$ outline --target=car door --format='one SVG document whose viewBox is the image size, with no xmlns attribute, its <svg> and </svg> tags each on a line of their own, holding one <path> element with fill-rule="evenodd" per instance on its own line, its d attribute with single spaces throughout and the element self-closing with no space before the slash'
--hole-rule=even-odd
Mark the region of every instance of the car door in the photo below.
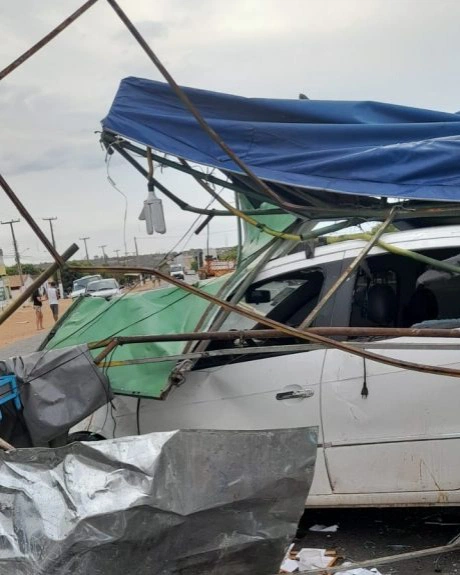
<svg viewBox="0 0 460 575">
<path fill-rule="evenodd" d="M 460 446 L 460 421 L 458 417 L 458 402 L 460 398 L 459 379 L 411 371 L 370 361 L 334 350 L 327 350 L 322 377 L 322 416 L 326 458 L 333 492 L 339 494 L 421 493 L 436 492 L 438 502 L 446 502 L 444 491 L 460 489 L 460 477 L 455 463 Z M 342 292 L 341 297 L 349 298 L 348 310 L 352 325 L 379 325 L 377 321 L 372 322 L 366 314 L 369 310 L 370 303 L 363 294 L 363 287 L 369 292 L 373 285 L 378 285 L 381 292 L 393 289 L 396 304 L 389 317 L 380 317 L 380 326 L 404 327 L 417 289 L 417 280 L 424 268 L 406 258 L 386 255 L 369 257 L 366 263 L 366 272 L 362 274 Z M 381 341 L 362 341 L 365 350 L 411 362 L 459 367 L 459 348 L 455 340 L 433 340 L 429 338 L 394 338 Z M 460 303 L 452 290 L 447 287 L 435 293 L 438 304 L 437 317 L 444 315 L 460 317 Z M 433 311 L 419 304 L 414 311 L 432 314 L 425 319 L 434 320 Z M 445 343 L 445 349 L 434 348 Z M 391 497 L 385 502 L 392 503 Z"/>
<path fill-rule="evenodd" d="M 266 429 L 320 426 L 320 384 L 325 352 L 324 348 L 299 351 L 299 340 L 248 341 L 243 355 L 210 356 L 200 360 L 193 371 L 187 373 L 181 386 L 172 390 L 165 402 L 140 402 L 140 426 L 143 433 L 181 428 L 236 429 Z M 341 262 L 337 256 L 337 261 L 315 265 L 302 259 L 302 268 L 293 271 L 291 265 L 277 269 L 275 273 L 262 274 L 249 289 L 241 304 L 250 307 L 259 313 L 293 325 L 298 325 L 334 281 L 341 269 Z M 330 487 L 325 468 L 323 451 L 319 449 L 314 484 L 311 493 L 330 493 Z M 254 328 L 254 322 L 232 313 L 221 327 L 222 331 Z M 232 352 L 231 344 L 215 343 L 207 348 L 208 352 Z M 318 318 L 319 323 L 329 322 L 332 314 L 326 308 L 324 315 Z"/>
</svg>

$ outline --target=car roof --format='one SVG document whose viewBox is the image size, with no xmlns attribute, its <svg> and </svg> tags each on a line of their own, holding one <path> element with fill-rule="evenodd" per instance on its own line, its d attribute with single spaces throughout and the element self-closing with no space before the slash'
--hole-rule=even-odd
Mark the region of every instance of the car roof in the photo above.
<svg viewBox="0 0 460 575">
<path fill-rule="evenodd" d="M 100 278 L 102 279 L 95 280 L 88 283 L 87 286 L 88 287 L 94 284 L 100 283 L 101 282 L 112 281 L 116 283 L 116 279 L 114 278 Z"/>
<path fill-rule="evenodd" d="M 366 240 L 352 239 L 321 246 L 315 248 L 313 257 L 306 260 L 305 252 L 294 253 L 268 262 L 263 271 L 259 274 L 258 279 L 265 279 L 276 274 L 307 267 L 311 267 L 346 258 L 353 258 L 357 256 L 366 244 Z M 453 225 L 422 228 L 382 234 L 381 241 L 411 250 L 418 250 L 442 247 L 451 247 L 460 246 L 460 226 Z M 386 253 L 382 248 L 373 247 L 368 255 L 374 255 Z"/>
</svg>

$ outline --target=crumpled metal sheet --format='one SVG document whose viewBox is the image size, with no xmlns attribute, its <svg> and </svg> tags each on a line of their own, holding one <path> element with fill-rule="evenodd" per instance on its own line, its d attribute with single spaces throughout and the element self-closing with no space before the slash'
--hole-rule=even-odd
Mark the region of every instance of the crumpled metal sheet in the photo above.
<svg viewBox="0 0 460 575">
<path fill-rule="evenodd" d="M 267 575 L 277 572 L 288 540 L 294 535 L 312 481 L 316 456 L 317 428 L 267 431 L 174 431 L 95 442 L 77 443 L 57 449 L 35 448 L 0 454 L 0 575 L 199 575 Z"/>
<path fill-rule="evenodd" d="M 45 445 L 63 433 L 112 399 L 109 383 L 102 371 L 97 368 L 86 344 L 56 350 L 35 352 L 28 355 L 15 357 L 0 362 L 0 375 L 14 373 L 19 384 L 24 418 L 34 446 Z"/>
</svg>

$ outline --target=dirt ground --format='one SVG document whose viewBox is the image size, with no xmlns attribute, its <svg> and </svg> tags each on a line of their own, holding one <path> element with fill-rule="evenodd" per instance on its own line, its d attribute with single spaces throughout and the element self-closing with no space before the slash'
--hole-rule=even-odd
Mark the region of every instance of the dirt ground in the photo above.
<svg viewBox="0 0 460 575">
<path fill-rule="evenodd" d="M 0 325 L 0 348 L 25 339 L 42 332 L 37 332 L 36 327 L 35 312 L 31 304 L 28 302 L 13 314 L 4 324 Z M 143 284 L 130 289 L 133 292 L 137 292 L 160 288 L 161 287 L 167 287 L 167 283 L 148 280 Z M 55 324 L 48 304 L 45 300 L 43 303 L 43 317 L 44 331 L 47 331 Z M 72 299 L 63 299 L 59 301 L 59 313 L 60 317 L 72 304 Z M 197 279 L 193 275 L 192 280 Z"/>
<path fill-rule="evenodd" d="M 31 304 L 27 303 L 13 314 L 4 324 L 0 325 L 0 347 L 4 346 L 34 335 L 38 333 L 36 327 L 35 312 Z M 46 300 L 43 304 L 43 322 L 45 331 L 49 330 L 54 324 L 54 322 L 50 308 Z M 59 314 L 61 315 L 71 304 L 73 300 L 67 299 L 59 301 Z"/>
</svg>

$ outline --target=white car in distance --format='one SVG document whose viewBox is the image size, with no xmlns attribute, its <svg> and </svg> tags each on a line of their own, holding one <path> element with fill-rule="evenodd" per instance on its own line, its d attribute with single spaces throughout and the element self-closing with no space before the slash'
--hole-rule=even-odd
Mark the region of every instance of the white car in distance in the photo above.
<svg viewBox="0 0 460 575">
<path fill-rule="evenodd" d="M 72 290 L 69 296 L 73 299 L 85 294 L 86 288 L 89 283 L 103 278 L 99 275 L 89 275 L 80 278 L 74 281 L 72 286 Z"/>
<path fill-rule="evenodd" d="M 86 286 L 85 296 L 96 297 L 102 297 L 106 298 L 111 297 L 117 295 L 121 293 L 120 287 L 117 281 L 113 278 L 109 278 L 107 279 L 102 279 L 88 283 L 87 288 Z"/>
</svg>

